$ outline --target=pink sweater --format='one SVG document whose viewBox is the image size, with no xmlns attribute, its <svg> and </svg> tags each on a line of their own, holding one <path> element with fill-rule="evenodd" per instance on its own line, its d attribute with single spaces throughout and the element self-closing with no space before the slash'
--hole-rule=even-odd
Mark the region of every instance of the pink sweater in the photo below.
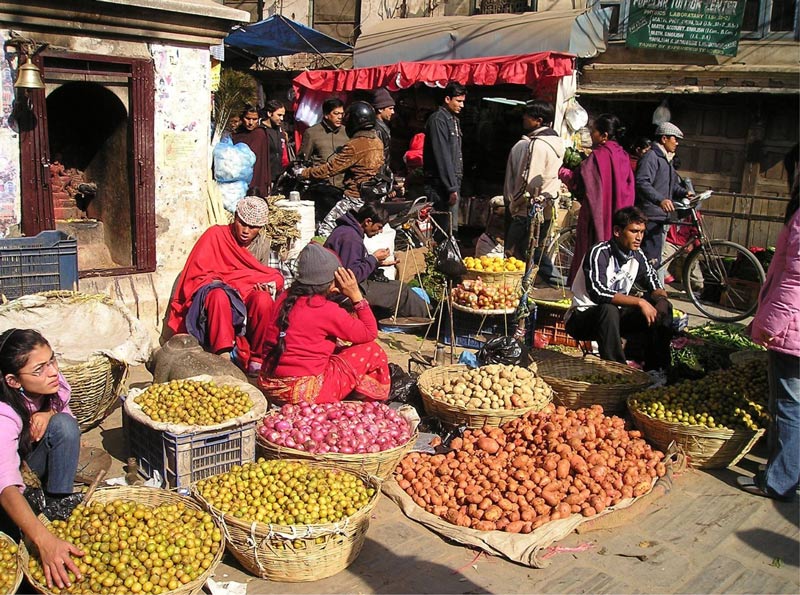
<svg viewBox="0 0 800 595">
<path fill-rule="evenodd" d="M 20 434 L 22 430 L 22 421 L 18 414 L 5 402 L 0 402 L 0 460 L 0 493 L 8 486 L 14 485 L 18 486 L 20 491 L 24 491 L 24 482 L 20 471 L 21 463 L 18 451 Z M 73 415 L 68 405 L 71 395 L 71 388 L 63 376 L 59 372 L 59 383 L 58 396 L 63 406 L 61 412 Z M 37 412 L 41 409 L 43 397 L 39 397 L 35 399 L 26 398 L 26 405 L 31 413 Z"/>
<path fill-rule="evenodd" d="M 767 276 L 759 297 L 759 305 L 751 326 L 751 336 L 755 342 L 775 351 L 800 357 L 800 209 L 782 229 L 778 237 L 775 254 L 770 264 Z"/>
</svg>

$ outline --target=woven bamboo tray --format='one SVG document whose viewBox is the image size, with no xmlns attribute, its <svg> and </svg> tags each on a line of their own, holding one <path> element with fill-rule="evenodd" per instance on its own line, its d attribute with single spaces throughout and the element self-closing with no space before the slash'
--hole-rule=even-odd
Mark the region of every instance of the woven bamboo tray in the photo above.
<svg viewBox="0 0 800 595">
<path fill-rule="evenodd" d="M 355 560 L 361 551 L 369 525 L 370 515 L 378 500 L 380 489 L 377 478 L 373 478 L 361 473 L 354 474 L 376 490 L 373 498 L 353 515 L 335 523 L 287 526 L 244 521 L 215 508 L 200 495 L 195 484 L 192 488 L 193 495 L 222 525 L 228 549 L 247 571 L 258 577 L 281 582 L 302 582 L 315 581 L 334 575 L 343 570 Z M 337 466 L 327 463 L 304 461 L 298 461 L 314 467 L 339 470 Z"/>
<path fill-rule="evenodd" d="M 17 558 L 16 573 L 11 588 L 7 591 L 8 595 L 12 595 L 18 591 L 23 577 L 22 562 L 20 552 L 18 549 Z M 5 542 L 9 545 L 18 545 L 9 536 L 4 533 L 0 532 L 0 540 Z"/>
<path fill-rule="evenodd" d="M 499 309 L 484 309 L 472 308 L 453 302 L 453 308 L 465 312 L 478 315 L 508 315 L 513 314 L 516 310 L 516 308 Z"/>
<path fill-rule="evenodd" d="M 257 445 L 259 449 L 259 455 L 269 460 L 280 459 L 297 459 L 332 464 L 339 468 L 358 474 L 369 476 L 375 476 L 383 480 L 390 476 L 399 462 L 413 447 L 419 435 L 418 431 L 414 430 L 408 442 L 395 448 L 375 453 L 352 454 L 334 453 L 311 453 L 279 445 L 269 441 L 257 432 Z"/>
<path fill-rule="evenodd" d="M 172 504 L 183 503 L 186 507 L 196 510 L 202 510 L 201 506 L 190 498 L 167 490 L 137 486 L 120 486 L 97 489 L 90 498 L 90 502 L 110 503 L 116 500 L 130 501 L 152 507 L 164 504 Z M 171 591 L 165 591 L 163 595 L 194 595 L 202 592 L 203 585 L 214 572 L 224 553 L 225 544 L 222 540 L 211 564 L 198 578 Z M 20 549 L 20 561 L 25 577 L 38 592 L 47 595 L 56 595 L 46 585 L 39 582 L 31 575 L 28 569 L 30 554 L 23 539 Z M 46 518 L 43 522 L 48 526 Z"/>
<path fill-rule="evenodd" d="M 710 469 L 725 468 L 735 464 L 750 451 L 766 430 L 760 429 L 756 431 L 740 429 L 733 430 L 708 428 L 699 426 L 686 425 L 657 419 L 643 413 L 631 405 L 629 400 L 628 407 L 636 426 L 643 434 L 646 439 L 659 449 L 664 450 L 673 442 L 684 452 L 690 466 L 701 469 Z"/>
<path fill-rule="evenodd" d="M 481 428 L 485 426 L 496 427 L 508 421 L 521 417 L 527 413 L 542 408 L 530 407 L 498 410 L 492 409 L 475 409 L 455 406 L 443 402 L 433 397 L 432 392 L 443 385 L 448 378 L 459 375 L 470 368 L 464 365 L 451 365 L 432 368 L 423 372 L 418 379 L 418 385 L 427 415 L 435 416 L 445 422 L 455 425 L 465 425 L 470 428 Z"/>
<path fill-rule="evenodd" d="M 593 358 L 581 358 L 568 356 L 554 351 L 544 350 L 531 350 L 531 357 L 538 365 L 538 373 L 554 389 L 554 401 L 571 409 L 577 409 L 597 404 L 602 406 L 605 413 L 620 413 L 626 411 L 626 401 L 629 396 L 646 388 L 652 384 L 652 379 L 644 372 L 619 363 Z M 625 377 L 629 383 L 609 384 L 592 384 L 575 378 L 597 373 L 609 373 Z"/>
</svg>

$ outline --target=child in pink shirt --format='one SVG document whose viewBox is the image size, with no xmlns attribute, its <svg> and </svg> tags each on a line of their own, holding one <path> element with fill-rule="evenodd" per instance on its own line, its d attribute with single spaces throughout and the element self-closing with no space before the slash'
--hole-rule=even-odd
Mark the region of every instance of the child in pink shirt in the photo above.
<svg viewBox="0 0 800 595">
<path fill-rule="evenodd" d="M 80 572 L 70 555 L 82 556 L 83 552 L 71 544 L 56 537 L 37 519 L 23 495 L 24 484 L 20 471 L 21 461 L 25 461 L 34 472 L 40 476 L 46 493 L 53 497 L 70 496 L 77 468 L 80 445 L 80 429 L 68 405 L 71 389 L 59 371 L 56 358 L 51 347 L 41 334 L 34 330 L 12 328 L 0 334 L 0 509 L 0 516 L 16 525 L 38 548 L 48 586 L 69 587 L 68 569 L 80 580 Z"/>
</svg>

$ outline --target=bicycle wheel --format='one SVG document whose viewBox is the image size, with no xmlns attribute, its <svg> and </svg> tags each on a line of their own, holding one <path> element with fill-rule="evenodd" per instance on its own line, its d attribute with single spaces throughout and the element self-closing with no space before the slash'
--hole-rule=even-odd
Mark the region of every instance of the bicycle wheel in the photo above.
<svg viewBox="0 0 800 595">
<path fill-rule="evenodd" d="M 553 241 L 548 247 L 547 254 L 553 264 L 555 270 L 559 272 L 565 279 L 568 278 L 575 250 L 576 232 L 574 225 L 561 230 Z"/>
<path fill-rule="evenodd" d="M 733 322 L 741 320 L 753 314 L 757 306 L 759 292 L 765 277 L 763 268 L 752 252 L 740 245 L 733 242 L 722 240 L 711 240 L 708 247 L 698 247 L 688 256 L 683 273 L 684 287 L 690 299 L 700 312 L 712 320 L 723 322 Z"/>
</svg>

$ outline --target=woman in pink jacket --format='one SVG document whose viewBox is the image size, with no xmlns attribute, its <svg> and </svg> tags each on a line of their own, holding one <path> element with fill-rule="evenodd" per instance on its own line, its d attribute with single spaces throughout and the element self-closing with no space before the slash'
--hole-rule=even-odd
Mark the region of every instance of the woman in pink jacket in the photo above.
<svg viewBox="0 0 800 595">
<path fill-rule="evenodd" d="M 797 184 L 795 183 L 785 217 L 785 225 L 778 236 L 776 252 L 770 264 L 767 276 L 759 297 L 759 306 L 751 326 L 752 339 L 768 349 L 769 403 L 772 420 L 769 432 L 769 457 L 765 471 L 753 478 L 740 477 L 736 480 L 742 488 L 751 493 L 780 500 L 792 500 L 800 482 L 800 215 Z"/>
</svg>

